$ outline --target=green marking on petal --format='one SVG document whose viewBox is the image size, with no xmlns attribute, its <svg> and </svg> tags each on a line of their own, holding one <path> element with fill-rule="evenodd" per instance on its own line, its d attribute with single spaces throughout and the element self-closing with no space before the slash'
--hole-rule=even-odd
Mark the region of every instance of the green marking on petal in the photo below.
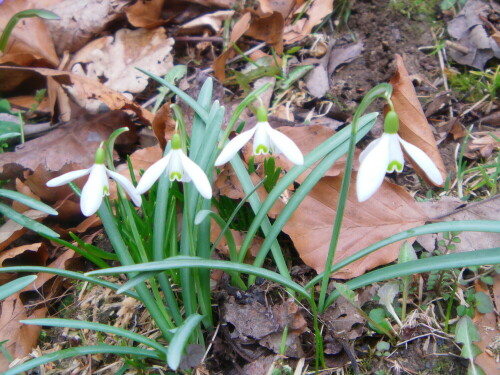
<svg viewBox="0 0 500 375">
<path fill-rule="evenodd" d="M 106 186 L 104 186 L 103 189 L 103 195 L 109 195 L 109 188 Z"/>
<path fill-rule="evenodd" d="M 171 172 L 169 177 L 170 181 L 175 181 L 173 180 L 181 181 L 182 179 L 182 174 L 179 172 L 173 171 L 175 172 Z"/>
<path fill-rule="evenodd" d="M 262 154 L 268 154 L 269 152 L 269 148 L 264 145 L 260 144 L 262 145 L 258 145 L 255 151 L 256 156 L 257 155 Z"/>
<path fill-rule="evenodd" d="M 396 171 L 399 173 L 400 172 L 403 170 L 403 166 L 400 162 L 396 161 L 392 161 L 388 166 L 387 168 L 387 172 L 390 173 Z"/>
</svg>

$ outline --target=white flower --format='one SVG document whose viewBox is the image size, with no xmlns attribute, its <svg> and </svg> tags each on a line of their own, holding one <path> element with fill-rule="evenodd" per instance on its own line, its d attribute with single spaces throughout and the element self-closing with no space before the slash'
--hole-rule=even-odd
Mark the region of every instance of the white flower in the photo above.
<svg viewBox="0 0 500 375">
<path fill-rule="evenodd" d="M 98 210 L 101 205 L 104 195 L 109 195 L 109 185 L 108 176 L 117 182 L 128 194 L 136 206 L 141 206 L 141 197 L 136 191 L 132 183 L 123 176 L 106 168 L 103 163 L 98 163 L 97 159 L 96 162 L 91 168 L 73 171 L 60 176 L 47 182 L 47 187 L 54 187 L 63 185 L 83 176 L 90 175 L 82 190 L 80 201 L 81 212 L 86 216 L 91 216 Z"/>
<path fill-rule="evenodd" d="M 215 166 L 219 166 L 231 160 L 242 147 L 254 136 L 253 147 L 253 154 L 255 155 L 272 153 L 276 154 L 283 153 L 289 160 L 298 165 L 304 164 L 304 158 L 300 150 L 292 140 L 282 133 L 272 128 L 267 120 L 267 110 L 263 105 L 257 109 L 257 123 L 255 127 L 238 135 L 227 144 L 222 151 L 215 162 Z"/>
<path fill-rule="evenodd" d="M 254 128 L 238 135 L 229 142 L 224 148 L 216 160 L 215 165 L 219 166 L 231 160 L 242 147 L 254 136 L 253 147 L 253 154 L 255 155 L 272 153 L 273 154 L 283 153 L 287 158 L 295 164 L 300 165 L 304 164 L 304 159 L 300 150 L 292 140 L 282 133 L 272 128 L 267 121 L 263 122 L 258 122 Z"/>
<path fill-rule="evenodd" d="M 438 186 L 443 184 L 443 179 L 441 174 L 437 167 L 425 152 L 413 145 L 405 141 L 396 133 L 388 133 L 384 132 L 381 138 L 377 139 L 369 144 L 367 148 L 362 152 L 359 158 L 360 162 L 360 167 L 357 176 L 357 180 L 356 184 L 358 200 L 361 202 L 365 201 L 373 195 L 381 185 L 387 172 L 402 172 L 404 165 L 404 158 L 401 146 L 409 156 L 424 172 L 433 183 Z"/>
<path fill-rule="evenodd" d="M 164 157 L 155 163 L 149 168 L 145 172 L 138 184 L 136 190 L 140 194 L 142 194 L 151 188 L 151 187 L 164 171 L 166 171 L 170 181 L 175 181 L 188 182 L 192 181 L 197 189 L 204 198 L 210 199 L 212 195 L 212 189 L 209 181 L 203 170 L 187 156 L 185 154 L 180 147 L 180 139 L 178 134 L 174 134 L 172 141 L 172 150 Z"/>
</svg>

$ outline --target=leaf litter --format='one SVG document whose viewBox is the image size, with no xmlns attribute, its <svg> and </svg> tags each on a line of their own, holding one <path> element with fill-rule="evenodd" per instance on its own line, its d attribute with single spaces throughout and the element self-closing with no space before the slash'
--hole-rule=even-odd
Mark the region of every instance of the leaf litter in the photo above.
<svg viewBox="0 0 500 375">
<path fill-rule="evenodd" d="M 220 36 L 222 18 L 236 21 L 226 51 L 218 50 L 214 74 L 223 80 L 231 57 L 236 55 L 232 41 L 244 49 L 255 39 L 279 51 L 293 42 L 306 46 L 314 28 L 323 22 L 333 9 L 331 1 L 259 1 L 254 9 L 238 10 L 236 1 L 212 0 L 178 4 L 185 12 L 169 16 L 163 0 L 144 2 L 106 1 L 74 3 L 45 0 L 39 6 L 57 12 L 63 21 L 57 23 L 31 19 L 25 25 L 30 28 L 21 35 L 13 34 L 13 43 L 0 62 L 15 62 L 19 67 L 0 66 L 1 91 L 8 94 L 14 90 L 22 91 L 22 83 L 43 77 L 48 80 L 52 119 L 63 118 L 70 122 L 35 140 L 40 143 L 27 143 L 12 155 L 5 154 L 0 166 L 13 177 L 19 177 L 33 195 L 64 208 L 66 219 L 74 220 L 77 204 L 69 199 L 71 192 L 48 192 L 43 187 L 51 170 L 60 173 L 88 166 L 92 161 L 82 154 L 72 155 L 84 138 L 86 143 L 82 147 L 93 147 L 111 131 L 101 125 L 102 115 L 94 114 L 106 107 L 124 115 L 109 118 L 118 127 L 152 125 L 161 145 L 136 151 L 132 156 L 136 174 L 160 158 L 173 126 L 168 104 L 155 116 L 138 104 L 143 94 L 152 87 L 132 69 L 139 61 L 147 71 L 159 67 L 157 74 L 163 75 L 171 66 L 180 48 L 169 39 L 172 24 L 176 22 L 184 32 Z M 390 67 L 395 52 L 402 52 L 404 57 L 396 57 L 395 91 L 393 98 L 400 117 L 403 137 L 426 151 L 445 174 L 446 170 L 434 138 L 433 130 L 420 106 L 422 87 L 413 88 L 414 77 L 407 72 L 430 72 L 438 65 L 422 54 L 408 52 L 416 45 L 403 40 L 410 35 L 403 22 L 391 21 L 395 26 L 391 30 L 373 31 L 378 27 L 377 10 L 369 0 L 353 6 L 350 23 L 359 33 L 357 43 L 344 34 L 337 43 L 316 43 L 326 47 L 323 59 L 313 61 L 317 66 L 310 75 L 308 93 L 287 103 L 287 118 L 304 118 L 301 106 L 306 102 L 309 114 L 314 115 L 323 96 L 327 93 L 343 100 L 347 108 L 375 82 L 388 81 L 393 71 Z M 287 343 L 288 356 L 304 357 L 308 334 L 306 311 L 284 297 L 275 298 L 261 291 L 246 296 L 230 295 L 223 306 L 226 313 L 221 316 L 234 330 L 228 337 L 236 338 L 237 347 L 232 347 L 229 357 L 243 365 L 245 374 L 264 374 L 276 358 L 285 324 L 295 325 Z M 350 196 L 336 262 L 369 244 L 405 229 L 422 224 L 433 216 L 417 204 L 408 190 L 385 181 L 375 202 L 360 204 Z M 303 261 L 318 272 L 324 269 L 325 249 L 329 241 L 343 164 L 339 161 L 329 170 L 284 229 Z M 339 299 L 330 318 L 331 331 L 326 333 L 328 354 L 333 355 L 346 350 L 331 334 L 338 330 L 351 341 L 365 334 L 364 322 Z M 283 127 L 279 130 L 290 136 L 306 154 L 334 132 L 329 126 Z M 396 259 L 399 245 L 395 244 L 377 252 L 335 275 L 336 278 L 350 278 Z M 109 316 L 101 316 L 107 323 L 112 315 L 118 316 L 118 324 L 125 326 L 134 318 L 146 324 L 147 318 L 142 310 L 139 317 L 134 312 L 139 306 L 113 297 L 103 305 L 111 308 Z M 231 170 L 222 172 L 221 192 L 235 199 L 242 199 L 244 195 L 231 176 Z M 325 122 L 344 124 L 350 117 L 337 104 L 326 112 Z M 6 0 L 0 6 L 0 15 L 31 7 L 31 1 L 19 1 L 13 9 L 14 2 Z M 37 157 L 42 147 L 61 149 L 68 158 L 58 159 L 45 152 L 45 162 Z M 142 60 L 134 60 L 134 46 L 152 42 L 151 49 Z M 9 229 L 5 236 L 13 245 L 1 254 L 25 254 L 11 237 Z M 27 355 L 39 332 L 24 333 L 33 342 L 16 352 L 19 357 Z M 95 318 L 102 309 L 97 309 L 100 291 L 89 300 Z M 94 217 L 77 226 L 83 233 L 96 223 Z M 24 309 L 16 296 L 9 304 L 20 315 Z M 124 17 L 137 29 L 133 30 L 116 28 Z M 40 34 L 38 39 L 23 41 L 23 35 L 37 29 Z M 139 142 L 134 133 L 127 146 L 129 154 Z M 292 167 L 282 157 L 276 163 L 286 171 Z M 472 41 L 484 41 L 484 35 L 466 35 Z M 241 362 L 259 353 L 263 355 L 262 360 Z M 448 99 L 438 105 L 437 113 L 452 102 Z M 94 116 L 82 115 L 79 106 L 93 112 Z M 219 354 L 228 351 L 222 342 L 218 342 Z M 63 59 L 63 50 L 72 52 L 71 60 Z M 199 88 L 197 80 L 186 81 L 195 90 Z M 276 206 L 270 216 L 275 218 L 281 210 Z M 209 49 L 199 49 L 198 54 L 214 49 L 209 41 Z M 260 190 L 258 195 L 264 199 L 267 192 Z M 126 175 L 126 165 L 117 167 Z M 485 146 L 477 146 L 484 157 Z M 299 185 L 304 179 L 307 173 L 297 179 Z M 492 142 L 491 153 L 499 147 Z M 62 221 L 61 233 L 68 229 Z M 72 362 L 72 369 L 83 368 Z M 258 173 L 254 177 L 256 183 L 261 177 Z M 296 20 L 300 12 L 306 16 Z M 422 38 L 429 37 L 429 33 L 422 33 Z M 256 159 L 257 169 L 262 161 Z M 416 187 L 421 195 L 422 185 Z M 286 193 L 293 194 L 293 186 Z"/>
</svg>

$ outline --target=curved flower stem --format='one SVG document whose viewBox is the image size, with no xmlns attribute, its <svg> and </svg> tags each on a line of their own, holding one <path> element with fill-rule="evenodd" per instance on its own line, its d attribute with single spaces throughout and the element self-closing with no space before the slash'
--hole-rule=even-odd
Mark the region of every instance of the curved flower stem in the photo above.
<svg viewBox="0 0 500 375">
<path fill-rule="evenodd" d="M 382 83 L 371 89 L 363 99 L 354 115 L 351 130 L 351 135 L 349 143 L 349 150 L 347 156 L 338 204 L 329 249 L 328 256 L 326 261 L 325 268 L 330 267 L 333 262 L 339 238 L 346 204 L 351 180 L 353 159 L 354 159 L 355 143 L 359 118 L 373 101 L 378 98 L 383 98 L 387 100 L 390 96 L 392 92 L 392 86 L 386 83 Z M 324 312 L 325 306 L 325 302 L 327 287 L 331 273 L 325 272 L 322 279 L 318 307 L 319 312 Z"/>
</svg>

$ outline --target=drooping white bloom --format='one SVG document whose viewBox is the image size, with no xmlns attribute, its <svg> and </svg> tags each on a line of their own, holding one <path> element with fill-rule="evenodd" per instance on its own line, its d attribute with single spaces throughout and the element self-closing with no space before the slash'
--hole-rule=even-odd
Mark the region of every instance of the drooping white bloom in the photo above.
<svg viewBox="0 0 500 375">
<path fill-rule="evenodd" d="M 109 195 L 109 184 L 108 177 L 112 178 L 125 190 L 136 206 L 141 206 L 141 197 L 136 191 L 134 187 L 130 181 L 120 174 L 110 170 L 103 165 L 104 155 L 104 150 L 100 147 L 96 153 L 96 161 L 94 165 L 87 169 L 73 171 L 52 179 L 45 184 L 49 187 L 54 187 L 61 186 L 86 175 L 90 175 L 82 190 L 80 201 L 81 212 L 86 216 L 91 216 L 98 210 L 102 203 L 104 195 Z"/>
<path fill-rule="evenodd" d="M 282 153 L 291 161 L 295 164 L 300 165 L 304 164 L 304 158 L 301 151 L 292 140 L 282 133 L 272 128 L 267 120 L 267 113 L 264 107 L 260 107 L 257 114 L 258 121 L 255 127 L 238 135 L 229 142 L 224 148 L 216 160 L 215 165 L 219 166 L 231 160 L 242 147 L 253 137 L 253 154 L 255 155 L 272 153 L 277 154 Z"/>
<path fill-rule="evenodd" d="M 197 189 L 204 198 L 210 199 L 212 195 L 212 189 L 209 181 L 203 170 L 186 155 L 181 148 L 180 143 L 180 138 L 178 134 L 174 134 L 172 141 L 172 150 L 164 157 L 155 163 L 149 168 L 145 172 L 138 184 L 136 190 L 140 194 L 146 193 L 165 170 L 171 182 L 172 181 L 188 182 L 192 181 Z"/>
<path fill-rule="evenodd" d="M 356 184 L 358 200 L 362 202 L 367 200 L 376 192 L 383 182 L 385 174 L 396 171 L 402 172 L 404 165 L 404 158 L 401 146 L 409 156 L 424 172 L 433 183 L 438 186 L 443 184 L 443 179 L 440 172 L 434 163 L 426 153 L 417 147 L 405 141 L 396 133 L 392 133 L 384 132 L 382 136 L 369 144 L 367 148 L 359 155 L 360 167 L 357 176 Z"/>
</svg>

